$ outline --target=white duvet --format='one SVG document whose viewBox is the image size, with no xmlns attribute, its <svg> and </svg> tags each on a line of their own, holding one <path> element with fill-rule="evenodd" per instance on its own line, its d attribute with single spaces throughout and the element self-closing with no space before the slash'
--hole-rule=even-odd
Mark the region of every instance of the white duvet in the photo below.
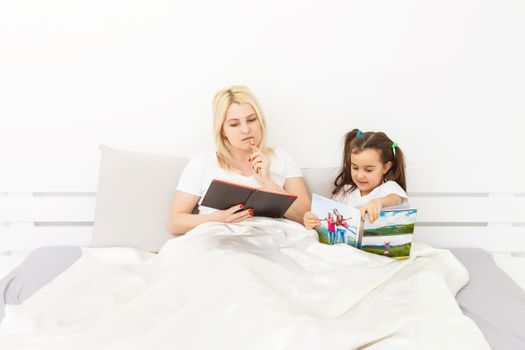
<svg viewBox="0 0 525 350">
<path fill-rule="evenodd" d="M 184 236 L 168 241 L 157 256 L 129 248 L 85 248 L 81 258 L 70 268 L 20 306 L 7 306 L 5 318 L 0 327 L 0 349 L 97 349 L 244 349 L 448 349 L 490 349 L 474 322 L 463 315 L 453 297 L 468 280 L 467 271 L 449 252 L 414 243 L 410 260 L 399 261 L 361 251 L 345 245 L 330 246 L 318 243 L 315 232 L 287 220 L 254 218 L 239 224 L 210 223 L 201 225 Z"/>
</svg>

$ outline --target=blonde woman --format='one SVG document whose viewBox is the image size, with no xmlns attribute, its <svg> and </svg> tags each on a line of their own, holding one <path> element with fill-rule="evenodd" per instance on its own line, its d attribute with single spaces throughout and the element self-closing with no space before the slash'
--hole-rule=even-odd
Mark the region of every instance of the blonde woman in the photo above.
<svg viewBox="0 0 525 350">
<path fill-rule="evenodd" d="M 214 178 L 221 180 L 294 195 L 298 197 L 285 214 L 285 218 L 302 223 L 304 213 L 310 208 L 310 201 L 308 192 L 300 170 L 294 160 L 285 152 L 278 148 L 270 148 L 266 146 L 266 123 L 260 107 L 252 92 L 245 86 L 235 86 L 218 91 L 213 101 L 213 125 L 216 147 L 215 151 L 196 156 L 190 159 L 179 180 L 173 202 L 169 220 L 169 231 L 175 234 L 183 234 L 202 223 L 211 222 L 238 223 L 258 214 L 249 209 L 244 209 L 241 203 L 225 210 L 217 210 L 201 206 L 200 202 Z M 198 204 L 199 214 L 193 214 L 193 210 Z"/>
</svg>

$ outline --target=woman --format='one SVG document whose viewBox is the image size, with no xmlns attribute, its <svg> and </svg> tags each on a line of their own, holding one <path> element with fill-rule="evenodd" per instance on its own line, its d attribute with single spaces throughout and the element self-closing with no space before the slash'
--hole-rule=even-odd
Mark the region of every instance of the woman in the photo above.
<svg viewBox="0 0 525 350">
<path fill-rule="evenodd" d="M 300 170 L 294 160 L 284 151 L 267 147 L 265 142 L 266 130 L 265 119 L 253 94 L 246 86 L 234 86 L 220 91 L 214 96 L 213 107 L 214 122 L 213 126 L 216 145 L 215 151 L 192 158 L 181 175 L 174 198 L 169 220 L 169 231 L 175 234 L 183 234 L 202 223 L 211 222 L 237 223 L 257 214 L 250 209 L 243 209 L 242 203 L 225 210 L 216 210 L 199 205 L 199 214 L 193 214 L 193 210 L 203 197 L 212 180 L 217 179 L 258 188 L 262 188 L 283 193 L 296 195 L 297 198 L 285 214 L 285 218 L 302 223 L 303 216 L 310 206 L 309 195 Z"/>
</svg>

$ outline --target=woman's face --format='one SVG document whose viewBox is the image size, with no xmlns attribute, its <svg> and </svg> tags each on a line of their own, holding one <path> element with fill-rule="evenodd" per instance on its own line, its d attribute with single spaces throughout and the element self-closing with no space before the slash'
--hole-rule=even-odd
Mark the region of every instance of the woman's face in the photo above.
<svg viewBox="0 0 525 350">
<path fill-rule="evenodd" d="M 379 151 L 372 149 L 366 149 L 358 153 L 351 153 L 351 176 L 353 181 L 363 196 L 368 194 L 382 183 L 384 174 L 391 168 L 391 162 L 387 162 L 387 164 L 383 164 L 381 161 Z"/>
<path fill-rule="evenodd" d="M 226 117 L 223 126 L 223 133 L 233 148 L 242 151 L 251 151 L 251 139 L 255 145 L 258 145 L 261 139 L 261 125 L 258 116 L 250 104 L 239 104 L 235 103 L 230 105 L 226 113 Z"/>
</svg>

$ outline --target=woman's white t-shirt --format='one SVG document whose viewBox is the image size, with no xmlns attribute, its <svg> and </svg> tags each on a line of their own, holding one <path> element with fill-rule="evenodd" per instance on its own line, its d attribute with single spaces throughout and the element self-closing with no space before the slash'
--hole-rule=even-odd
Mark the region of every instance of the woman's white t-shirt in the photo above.
<svg viewBox="0 0 525 350">
<path fill-rule="evenodd" d="M 394 181 L 387 181 L 374 189 L 368 194 L 364 196 L 361 196 L 361 192 L 357 188 L 350 192 L 342 195 L 343 191 L 335 195 L 334 195 L 333 199 L 343 203 L 346 205 L 354 207 L 360 209 L 371 200 L 384 197 L 390 194 L 394 194 L 398 195 L 404 199 L 403 203 L 397 206 L 388 208 L 400 209 L 409 208 L 408 197 L 406 193 L 398 183 Z"/>
<path fill-rule="evenodd" d="M 192 157 L 186 166 L 181 175 L 176 189 L 200 197 L 199 201 L 199 213 L 207 213 L 215 211 L 214 209 L 202 206 L 200 204 L 205 194 L 213 179 L 235 183 L 256 188 L 262 187 L 254 176 L 245 176 L 236 172 L 223 169 L 219 165 L 215 152 L 209 152 Z M 299 167 L 292 157 L 286 152 L 278 148 L 273 148 L 274 153 L 269 155 L 270 167 L 270 175 L 273 180 L 278 186 L 283 187 L 287 178 L 299 177 L 303 176 Z"/>
</svg>

